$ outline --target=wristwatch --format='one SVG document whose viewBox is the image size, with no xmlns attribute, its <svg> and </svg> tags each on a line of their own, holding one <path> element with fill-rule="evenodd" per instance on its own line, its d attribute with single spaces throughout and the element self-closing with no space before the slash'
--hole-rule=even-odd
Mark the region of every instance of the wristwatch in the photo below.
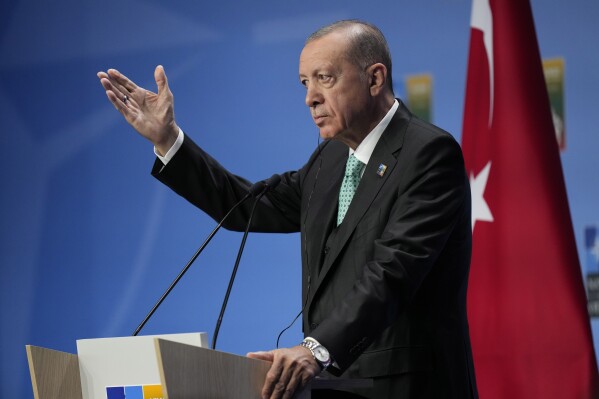
<svg viewBox="0 0 599 399">
<path fill-rule="evenodd" d="M 320 366 L 322 370 L 324 370 L 331 365 L 332 361 L 331 357 L 327 349 L 323 346 L 316 340 L 307 336 L 299 345 L 308 349 L 312 354 L 314 358 Z"/>
</svg>

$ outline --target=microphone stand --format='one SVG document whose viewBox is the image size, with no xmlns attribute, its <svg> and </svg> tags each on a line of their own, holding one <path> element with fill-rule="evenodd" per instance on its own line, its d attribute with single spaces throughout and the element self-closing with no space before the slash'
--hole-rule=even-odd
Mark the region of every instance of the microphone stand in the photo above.
<svg viewBox="0 0 599 399">
<path fill-rule="evenodd" d="M 233 206 L 220 222 L 213 230 L 200 247 L 195 253 L 168 288 L 133 333 L 132 336 L 137 336 L 141 330 L 157 309 L 188 270 L 207 245 L 229 216 L 237 207 L 248 199 L 253 194 L 250 192 L 237 203 Z"/>
<path fill-rule="evenodd" d="M 275 187 L 280 183 L 281 179 L 279 175 L 275 174 L 265 181 L 260 181 L 252 185 L 245 196 L 231 208 L 214 229 L 188 262 L 168 288 L 133 333 L 132 336 L 137 336 L 143 327 L 188 270 L 229 216 L 236 209 L 250 197 L 258 197 L 252 208 L 251 213 L 240 250 L 232 279 L 234 278 L 249 229 L 256 205 L 265 193 Z M 232 286 L 231 280 L 225 301 L 227 300 Z M 221 319 L 224 312 L 225 302 L 219 319 Z M 220 327 L 220 320 L 218 324 Z M 219 333 L 217 329 L 216 334 Z"/>
<path fill-rule="evenodd" d="M 262 197 L 269 190 L 264 190 L 256 199 L 253 204 L 249 219 L 241 242 L 237 257 L 223 302 L 213 335 L 212 346 L 210 347 L 214 350 L 216 346 L 217 338 L 228 301 L 239 265 L 251 224 L 256 206 L 259 202 Z"/>
</svg>

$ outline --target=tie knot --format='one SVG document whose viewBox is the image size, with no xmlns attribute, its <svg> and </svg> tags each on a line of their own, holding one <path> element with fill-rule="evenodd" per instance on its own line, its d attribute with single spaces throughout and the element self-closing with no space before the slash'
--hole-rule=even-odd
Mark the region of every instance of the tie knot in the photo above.
<svg viewBox="0 0 599 399">
<path fill-rule="evenodd" d="M 346 167 L 345 175 L 349 177 L 360 177 L 360 173 L 364 164 L 360 160 L 356 158 L 354 154 L 351 154 L 348 158 L 347 162 Z"/>
</svg>

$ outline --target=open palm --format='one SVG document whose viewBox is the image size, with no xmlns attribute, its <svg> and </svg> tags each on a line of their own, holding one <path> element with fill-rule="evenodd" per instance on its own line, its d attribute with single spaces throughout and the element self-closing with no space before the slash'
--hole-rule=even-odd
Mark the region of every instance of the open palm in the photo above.
<svg viewBox="0 0 599 399">
<path fill-rule="evenodd" d="M 151 141 L 159 152 L 164 155 L 176 139 L 179 129 L 175 122 L 174 113 L 174 97 L 168 86 L 168 82 L 163 66 L 157 66 L 154 75 L 158 90 L 158 94 L 138 86 L 124 75 L 114 69 L 110 69 L 106 72 L 99 72 L 98 76 L 109 100 L 124 117 L 130 125 L 144 137 Z"/>
</svg>

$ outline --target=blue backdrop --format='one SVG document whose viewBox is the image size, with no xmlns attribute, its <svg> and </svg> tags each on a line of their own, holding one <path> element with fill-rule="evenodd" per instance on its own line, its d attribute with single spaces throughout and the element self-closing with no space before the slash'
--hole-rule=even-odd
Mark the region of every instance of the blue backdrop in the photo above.
<svg viewBox="0 0 599 399">
<path fill-rule="evenodd" d="M 149 172 L 153 159 L 152 146 L 133 131 L 107 101 L 95 73 L 114 66 L 141 85 L 154 89 L 153 70 L 157 64 L 164 64 L 175 96 L 178 123 L 202 146 L 233 171 L 253 180 L 300 167 L 317 144 L 317 133 L 304 104 L 304 91 L 297 79 L 298 57 L 306 35 L 324 24 L 343 18 L 361 18 L 377 24 L 388 37 L 393 56 L 397 95 L 404 95 L 401 82 L 407 74 L 426 72 L 434 75 L 434 122 L 460 138 L 469 36 L 470 0 L 377 1 L 237 1 L 199 2 L 190 0 L 158 1 L 3 0 L 0 4 L 0 165 L 4 182 L 0 202 L 0 323 L 0 397 L 5 398 L 32 398 L 24 345 L 31 344 L 75 352 L 75 339 L 129 335 L 216 223 L 152 179 Z M 585 225 L 598 224 L 599 117 L 597 97 L 599 90 L 599 3 L 586 0 L 536 0 L 532 2 L 543 57 L 563 56 L 566 60 L 566 111 L 567 149 L 562 157 L 578 245 L 582 260 Z M 274 346 L 277 335 L 300 310 L 300 270 L 299 235 L 250 235 L 219 339 L 219 349 L 241 354 Z M 146 334 L 213 330 L 241 234 L 221 232 L 145 329 Z M 283 338 L 283 346 L 300 341 L 300 325 L 295 325 Z"/>
</svg>

